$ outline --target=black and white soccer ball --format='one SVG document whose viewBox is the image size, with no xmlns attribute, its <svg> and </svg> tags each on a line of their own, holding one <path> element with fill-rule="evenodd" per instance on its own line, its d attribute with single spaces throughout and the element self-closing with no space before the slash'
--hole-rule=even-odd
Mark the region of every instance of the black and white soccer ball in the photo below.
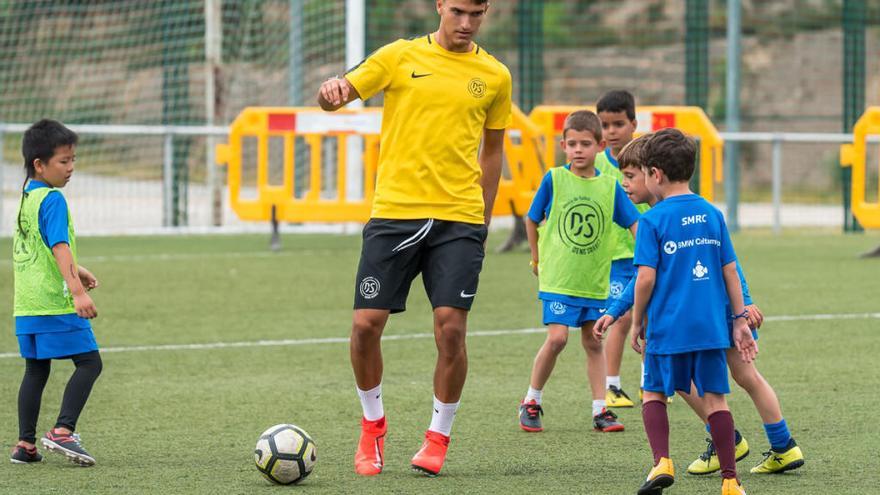
<svg viewBox="0 0 880 495">
<path fill-rule="evenodd" d="M 311 437 L 303 429 L 291 424 L 280 424 L 271 427 L 261 434 L 255 448 L 255 462 L 257 469 L 269 480 L 280 485 L 288 485 L 300 482 L 310 474 L 314 467 L 316 460 L 316 446 Z"/>
</svg>

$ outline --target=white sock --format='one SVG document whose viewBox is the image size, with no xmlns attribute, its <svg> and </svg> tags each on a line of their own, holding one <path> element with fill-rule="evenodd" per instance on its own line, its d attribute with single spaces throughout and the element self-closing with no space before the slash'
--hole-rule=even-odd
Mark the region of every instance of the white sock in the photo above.
<svg viewBox="0 0 880 495">
<path fill-rule="evenodd" d="M 606 406 L 606 400 L 592 400 L 592 414 L 594 417 L 602 413 Z"/>
<path fill-rule="evenodd" d="M 641 369 L 640 388 L 644 390 L 645 373 L 645 369 L 644 362 L 642 362 L 641 365 Z"/>
<path fill-rule="evenodd" d="M 535 400 L 539 406 L 542 402 L 542 390 L 536 390 L 530 386 L 524 400 L 525 404 L 531 401 L 531 400 Z"/>
<path fill-rule="evenodd" d="M 381 394 L 381 382 L 379 385 L 372 389 L 365 391 L 357 388 L 357 392 L 361 402 L 364 418 L 369 421 L 376 421 L 384 417 L 384 409 Z"/>
<path fill-rule="evenodd" d="M 621 387 L 620 375 L 617 376 L 607 376 L 606 379 L 606 389 L 610 389 L 611 386 L 616 386 L 619 390 Z"/>
<path fill-rule="evenodd" d="M 440 433 L 446 436 L 450 436 L 452 427 L 456 412 L 461 402 L 449 403 L 440 402 L 435 396 L 433 402 L 433 409 L 432 418 L 429 430 Z"/>
</svg>

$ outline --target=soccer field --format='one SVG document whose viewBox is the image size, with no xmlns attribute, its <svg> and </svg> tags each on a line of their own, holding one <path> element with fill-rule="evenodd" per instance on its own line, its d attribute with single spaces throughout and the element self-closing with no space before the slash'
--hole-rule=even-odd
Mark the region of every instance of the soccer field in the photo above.
<svg viewBox="0 0 880 495">
<path fill-rule="evenodd" d="M 440 478 L 428 479 L 410 472 L 409 463 L 430 420 L 434 355 L 429 307 L 419 280 L 414 283 L 407 313 L 393 317 L 386 331 L 384 394 L 389 427 L 385 472 L 376 478 L 357 478 L 351 464 L 361 416 L 348 359 L 348 338 L 354 277 L 360 245 L 359 236 L 284 236 L 282 252 L 269 253 L 265 236 L 86 238 L 79 241 L 80 262 L 95 273 L 103 286 L 93 294 L 100 316 L 93 324 L 106 364 L 79 424 L 85 447 L 99 460 L 95 468 L 77 468 L 51 453 L 43 465 L 21 466 L 0 462 L 0 493 L 276 493 L 283 491 L 310 493 L 512 493 L 517 492 L 615 494 L 636 492 L 652 462 L 638 409 L 619 410 L 626 432 L 605 434 L 592 432 L 583 351 L 572 338 L 545 390 L 545 433 L 527 435 L 518 428 L 515 409 L 526 389 L 532 360 L 543 339 L 534 279 L 525 252 L 488 255 L 470 325 L 470 371 L 452 437 L 448 459 Z M 745 393 L 735 388 L 730 400 L 737 426 L 753 447 L 751 454 L 737 465 L 749 494 L 877 493 L 880 434 L 877 424 L 880 342 L 880 259 L 858 259 L 858 255 L 880 244 L 880 235 L 789 234 L 779 237 L 752 231 L 733 237 L 755 300 L 769 318 L 760 332 L 758 367 L 775 388 L 793 434 L 805 452 L 806 466 L 786 475 L 760 476 L 747 473 L 768 448 L 759 417 Z M 253 467 L 253 446 L 263 429 L 283 421 L 298 424 L 312 435 L 318 446 L 317 468 L 302 485 L 289 488 L 271 486 Z M 0 262 L 0 321 L 7 322 L 0 336 L 0 446 L 8 453 L 17 438 L 16 398 L 23 368 L 12 327 L 12 273 L 9 255 Z M 670 406 L 671 448 L 678 475 L 670 494 L 717 493 L 721 478 L 686 476 L 686 465 L 705 449 L 705 430 L 680 398 Z M 58 362 L 44 396 L 39 433 L 52 426 L 72 364 Z M 638 357 L 628 349 L 624 359 L 623 385 L 634 393 L 638 377 Z M 11 253 L 10 239 L 1 239 L 0 252 Z M 490 237 L 492 247 L 503 241 L 504 232 Z"/>
</svg>

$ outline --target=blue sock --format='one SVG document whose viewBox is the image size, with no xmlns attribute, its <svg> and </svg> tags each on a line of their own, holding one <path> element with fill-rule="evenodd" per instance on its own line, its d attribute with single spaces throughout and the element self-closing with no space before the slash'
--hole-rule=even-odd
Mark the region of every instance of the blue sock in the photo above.
<svg viewBox="0 0 880 495">
<path fill-rule="evenodd" d="M 707 422 L 705 425 L 706 432 L 711 434 L 711 431 L 710 426 Z"/>
<path fill-rule="evenodd" d="M 768 439 L 772 449 L 778 452 L 784 451 L 790 442 L 791 438 L 790 432 L 784 419 L 779 422 L 774 424 L 764 424 L 764 428 Z"/>
</svg>

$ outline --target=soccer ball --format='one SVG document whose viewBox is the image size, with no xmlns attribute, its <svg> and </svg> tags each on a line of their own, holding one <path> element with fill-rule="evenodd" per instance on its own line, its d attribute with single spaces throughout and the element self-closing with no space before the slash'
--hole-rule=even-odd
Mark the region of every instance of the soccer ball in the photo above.
<svg viewBox="0 0 880 495">
<path fill-rule="evenodd" d="M 313 469 L 316 461 L 316 447 L 314 442 L 305 431 L 292 424 L 280 424 L 271 427 L 261 434 L 255 448 L 255 463 L 258 470 L 269 480 L 277 484 L 286 485 L 297 483 L 301 481 L 309 475 Z"/>
</svg>

